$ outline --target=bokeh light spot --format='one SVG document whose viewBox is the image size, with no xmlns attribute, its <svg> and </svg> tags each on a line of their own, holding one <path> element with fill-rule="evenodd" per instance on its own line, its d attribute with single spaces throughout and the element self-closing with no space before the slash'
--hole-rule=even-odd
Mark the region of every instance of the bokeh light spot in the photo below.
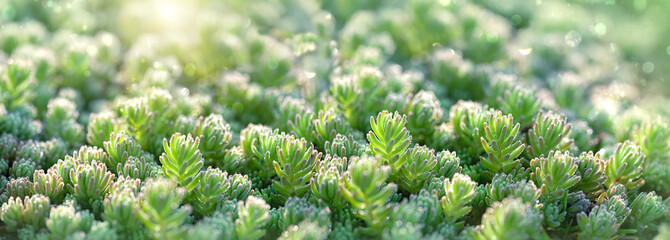
<svg viewBox="0 0 670 240">
<path fill-rule="evenodd" d="M 576 31 L 571 31 L 567 33 L 564 38 L 566 44 L 571 47 L 576 47 L 582 41 L 582 37 L 580 33 Z"/>
</svg>

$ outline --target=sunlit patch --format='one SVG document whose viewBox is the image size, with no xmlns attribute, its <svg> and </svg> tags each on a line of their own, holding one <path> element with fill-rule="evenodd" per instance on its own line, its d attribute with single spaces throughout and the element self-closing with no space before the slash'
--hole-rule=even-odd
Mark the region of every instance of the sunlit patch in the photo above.
<svg viewBox="0 0 670 240">
<path fill-rule="evenodd" d="M 602 36 L 606 34 L 607 32 L 607 27 L 604 23 L 600 22 L 601 23 L 596 24 L 594 28 L 594 31 L 597 35 Z"/>
<path fill-rule="evenodd" d="M 532 51 L 534 49 L 530 48 L 520 48 L 519 51 L 520 54 L 526 56 L 524 55 L 529 55 Z"/>
</svg>

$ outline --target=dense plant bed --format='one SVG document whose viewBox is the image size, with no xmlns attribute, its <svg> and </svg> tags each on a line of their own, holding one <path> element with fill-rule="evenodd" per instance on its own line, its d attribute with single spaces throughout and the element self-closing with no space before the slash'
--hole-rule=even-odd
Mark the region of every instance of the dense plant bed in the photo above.
<svg viewBox="0 0 670 240">
<path fill-rule="evenodd" d="M 598 1 L 510 1 L 365 1 L 352 0 L 332 1 L 295 0 L 277 1 L 150 0 L 132 1 L 81 0 L 61 1 L 0 0 L 0 223 L 0 239 L 516 239 L 670 239 L 670 130 L 667 100 L 652 87 L 664 69 L 609 38 L 616 16 L 592 14 Z M 634 9 L 652 9 L 651 1 L 635 1 Z M 618 2 L 609 8 L 625 12 L 628 6 Z"/>
</svg>

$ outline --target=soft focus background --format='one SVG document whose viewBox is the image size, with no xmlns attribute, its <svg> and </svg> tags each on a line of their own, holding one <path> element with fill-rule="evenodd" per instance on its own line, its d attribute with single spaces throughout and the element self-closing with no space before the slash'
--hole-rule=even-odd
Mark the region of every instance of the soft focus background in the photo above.
<svg viewBox="0 0 670 240">
<path fill-rule="evenodd" d="M 440 50 L 451 49 L 461 52 L 468 62 L 503 72 L 518 73 L 519 79 L 537 87 L 555 86 L 564 83 L 585 91 L 585 101 L 611 115 L 639 115 L 643 112 L 668 115 L 670 106 L 665 99 L 670 95 L 669 71 L 670 61 L 670 28 L 669 21 L 670 1 L 652 0 L 617 1 L 613 0 L 474 0 L 413 0 L 409 1 L 353 0 L 327 1 L 303 0 L 251 0 L 247 1 L 173 0 L 74 0 L 70 1 L 40 0 L 0 0 L 0 43 L 4 52 L 0 54 L 0 61 L 23 55 L 32 60 L 37 56 L 62 68 L 52 76 L 60 85 L 81 90 L 87 110 L 96 111 L 94 102 L 129 93 L 145 77 L 145 69 L 162 69 L 194 92 L 208 92 L 224 73 L 234 71 L 248 74 L 251 81 L 265 87 L 296 89 L 307 99 L 314 99 L 318 93 L 327 88 L 327 80 L 333 72 L 331 58 L 350 60 L 361 45 L 373 46 L 383 60 L 399 64 L 402 68 L 425 73 L 430 61 Z"/>
</svg>

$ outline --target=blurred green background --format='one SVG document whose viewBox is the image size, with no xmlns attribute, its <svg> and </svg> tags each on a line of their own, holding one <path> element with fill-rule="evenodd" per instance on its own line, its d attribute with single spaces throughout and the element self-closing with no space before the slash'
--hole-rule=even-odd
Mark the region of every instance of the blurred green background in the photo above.
<svg viewBox="0 0 670 240">
<path fill-rule="evenodd" d="M 518 72 L 526 79 L 549 79 L 555 70 L 576 72 L 582 80 L 592 82 L 602 81 L 622 83 L 614 87 L 621 91 L 605 91 L 610 94 L 621 95 L 652 111 L 667 114 L 670 110 L 670 104 L 659 104 L 659 95 L 666 99 L 670 94 L 669 70 L 670 62 L 670 1 L 658 0 L 476 0 L 414 0 L 410 1 L 352 0 L 333 1 L 299 0 L 240 1 L 180 0 L 121 0 L 117 1 L 97 0 L 0 0 L 0 14 L 4 23 L 34 20 L 44 23 L 49 32 L 70 31 L 77 34 L 91 34 L 101 31 L 110 31 L 120 38 L 122 50 L 148 48 L 162 55 L 175 55 L 184 70 L 183 79 L 205 79 L 217 76 L 229 69 L 240 69 L 247 58 L 235 52 L 236 41 L 244 41 L 244 35 L 257 34 L 271 36 L 281 43 L 287 42 L 297 33 L 321 31 L 334 40 L 338 40 L 344 57 L 351 56 L 356 46 L 363 44 L 377 46 L 390 51 L 392 61 L 411 68 L 417 67 L 436 47 L 450 47 L 464 52 L 464 56 L 478 63 L 490 63 L 497 68 Z M 493 49 L 490 56 L 473 56 L 470 52 L 482 53 L 493 46 L 470 41 L 472 36 L 486 39 L 506 49 L 506 56 L 497 55 L 499 50 Z M 282 45 L 272 50 L 282 52 Z"/>
</svg>

